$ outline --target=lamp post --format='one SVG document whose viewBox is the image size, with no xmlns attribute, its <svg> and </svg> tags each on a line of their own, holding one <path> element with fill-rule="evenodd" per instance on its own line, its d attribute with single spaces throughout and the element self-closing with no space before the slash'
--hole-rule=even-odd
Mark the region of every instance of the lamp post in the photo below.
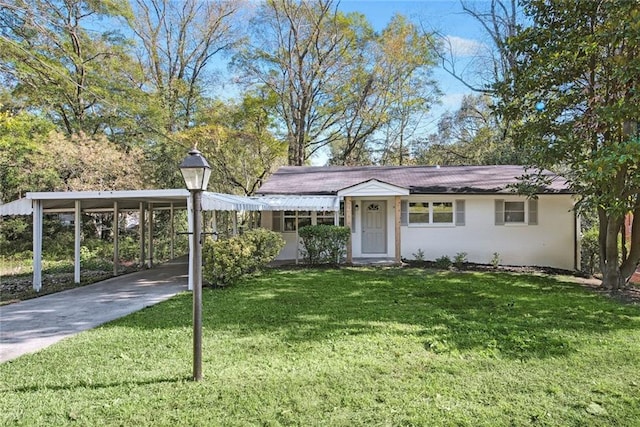
<svg viewBox="0 0 640 427">
<path fill-rule="evenodd" d="M 211 168 L 207 161 L 197 149 L 193 148 L 180 165 L 180 170 L 185 181 L 186 186 L 192 197 L 193 216 L 192 245 L 193 250 L 192 257 L 191 274 L 193 285 L 193 381 L 200 381 L 202 377 L 202 238 L 202 214 L 201 209 L 202 191 L 206 190 L 211 173 Z"/>
</svg>

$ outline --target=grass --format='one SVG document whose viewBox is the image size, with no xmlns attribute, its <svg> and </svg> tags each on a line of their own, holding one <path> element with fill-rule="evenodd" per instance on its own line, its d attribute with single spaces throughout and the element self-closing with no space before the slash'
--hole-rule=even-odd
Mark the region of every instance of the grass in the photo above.
<svg viewBox="0 0 640 427">
<path fill-rule="evenodd" d="M 191 294 L 186 294 L 59 343 L 43 351 L 0 365 L 0 425 L 270 425 L 325 425 L 329 426 L 378 425 L 464 425 L 474 426 L 549 425 L 640 426 L 640 306 L 623 305 L 556 278 L 502 273 L 462 273 L 426 271 L 419 269 L 344 269 L 336 270 L 274 270 L 229 289 L 204 291 L 204 381 L 191 382 Z"/>
</svg>

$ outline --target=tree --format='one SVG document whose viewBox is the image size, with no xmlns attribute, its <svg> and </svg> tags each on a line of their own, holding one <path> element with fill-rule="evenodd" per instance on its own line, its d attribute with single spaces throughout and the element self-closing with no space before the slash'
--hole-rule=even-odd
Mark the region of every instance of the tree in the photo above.
<svg viewBox="0 0 640 427">
<path fill-rule="evenodd" d="M 77 0 L 67 1 L 51 0 L 2 0 L 0 12 L 0 74 L 16 99 L 23 99 L 28 106 L 44 112 L 68 135 L 80 132 L 93 136 L 105 132 L 115 135 L 124 132 L 132 132 L 133 117 L 137 114 L 136 105 L 127 101 L 138 97 L 138 91 L 130 82 L 136 73 L 127 51 L 128 47 L 126 40 L 116 31 L 97 31 L 100 21 L 121 22 L 130 16 L 129 3 L 124 0 L 95 1 Z M 131 112 L 126 111 L 125 105 L 132 108 Z"/>
<path fill-rule="evenodd" d="M 171 133 L 189 127 L 199 109 L 206 105 L 205 92 L 212 78 L 211 62 L 214 57 L 231 48 L 240 38 L 240 31 L 236 24 L 236 16 L 243 5 L 243 1 L 217 0 L 208 1 L 186 0 L 178 2 L 170 0 L 135 0 L 134 18 L 131 27 L 140 43 L 141 52 L 139 56 L 140 65 L 145 70 L 147 90 L 154 94 L 158 100 L 164 117 L 164 129 Z"/>
<path fill-rule="evenodd" d="M 415 144 L 414 155 L 416 161 L 422 164 L 461 165 L 521 164 L 526 158 L 526 153 L 521 150 L 516 150 L 512 144 L 506 143 L 497 118 L 493 111 L 493 101 L 488 95 L 465 95 L 459 109 L 452 113 L 445 113 L 438 122 L 438 131 Z"/>
<path fill-rule="evenodd" d="M 436 51 L 441 67 L 447 72 L 474 92 L 482 94 L 495 94 L 495 83 L 503 81 L 509 76 L 514 67 L 516 60 L 516 56 L 507 46 L 508 39 L 516 34 L 517 30 L 523 23 L 523 18 L 518 0 L 490 0 L 486 6 L 479 8 L 476 3 L 461 0 L 462 10 L 480 24 L 487 38 L 487 43 L 478 43 L 474 52 L 469 52 L 464 56 L 471 57 L 470 63 L 459 68 L 460 56 L 455 46 L 455 41 L 447 35 L 440 34 Z"/>
<path fill-rule="evenodd" d="M 48 138 L 49 133 L 54 129 L 53 123 L 41 117 L 25 112 L 14 113 L 6 111 L 0 111 L 0 203 L 4 203 L 21 198 L 25 192 L 39 189 L 31 187 L 32 174 L 39 172 L 33 168 L 30 159 L 37 151 L 40 143 Z"/>
<path fill-rule="evenodd" d="M 354 57 L 348 73 L 349 79 L 333 91 L 336 95 L 336 105 L 340 106 L 341 113 L 337 122 L 341 137 L 332 146 L 334 164 L 360 164 L 373 160 L 370 154 L 374 149 L 374 137 L 385 134 L 379 157 L 386 163 L 393 163 L 391 152 L 397 153 L 396 163 L 402 164 L 405 158 L 407 138 L 418 125 L 420 116 L 425 115 L 438 92 L 429 74 L 434 62 L 431 35 L 420 33 L 417 27 L 401 15 L 395 15 L 381 33 L 373 35 L 364 46 L 365 50 Z"/>
<path fill-rule="evenodd" d="M 329 87 L 341 87 L 336 82 L 348 77 L 345 66 L 349 57 L 357 54 L 363 40 L 371 31 L 366 22 L 357 14 L 347 16 L 337 11 L 337 7 L 333 0 L 317 0 L 306 2 L 299 2 L 292 0 L 269 0 L 262 4 L 257 15 L 251 22 L 252 33 L 250 42 L 235 55 L 234 64 L 250 84 L 268 87 L 278 98 L 277 111 L 285 131 L 288 148 L 288 162 L 292 165 L 302 165 L 314 153 L 334 140 L 337 136 L 335 129 L 336 120 L 340 112 L 335 103 L 335 94 L 326 92 Z"/>
<path fill-rule="evenodd" d="M 516 59 L 508 79 L 496 87 L 501 96 L 500 111 L 516 125 L 513 129 L 514 141 L 531 152 L 530 165 L 544 167 L 561 164 L 568 169 L 566 175 L 572 188 L 580 197 L 580 209 L 594 208 L 598 211 L 600 259 L 604 286 L 615 290 L 629 279 L 640 261 L 640 143 L 637 120 L 640 115 L 640 78 L 640 4 L 632 0 L 582 2 L 528 0 L 524 2 L 525 13 L 532 19 L 532 25 L 522 29 L 507 44 L 509 51 Z M 634 218 L 631 239 L 619 249 L 618 244 L 625 216 L 632 211 Z"/>
<path fill-rule="evenodd" d="M 132 148 L 125 152 L 117 145 L 109 141 L 103 136 L 93 138 L 80 134 L 69 137 L 61 133 L 53 132 L 40 144 L 36 152 L 28 159 L 33 168 L 34 172 L 30 181 L 33 189 L 39 191 L 80 191 L 129 190 L 143 188 L 144 176 L 141 165 L 144 161 L 143 151 L 138 148 Z M 57 160 L 52 163 L 52 158 Z"/>
<path fill-rule="evenodd" d="M 194 126 L 178 135 L 184 145 L 197 145 L 208 160 L 212 168 L 210 183 L 211 191 L 250 195 L 254 194 L 268 176 L 278 167 L 286 163 L 287 148 L 285 143 L 273 136 L 274 120 L 275 98 L 267 96 L 263 93 L 258 92 L 246 95 L 240 102 L 234 104 L 218 102 L 214 103 L 202 113 L 201 120 Z"/>
</svg>

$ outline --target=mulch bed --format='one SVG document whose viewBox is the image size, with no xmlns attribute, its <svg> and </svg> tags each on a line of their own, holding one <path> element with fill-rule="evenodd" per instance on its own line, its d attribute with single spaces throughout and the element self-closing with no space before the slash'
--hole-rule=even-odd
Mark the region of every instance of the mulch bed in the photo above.
<svg viewBox="0 0 640 427">
<path fill-rule="evenodd" d="M 74 273 L 44 273 L 42 279 L 42 289 L 38 292 L 33 290 L 31 275 L 8 276 L 0 277 L 0 306 L 17 302 L 41 296 L 75 288 L 98 282 L 113 277 L 113 271 L 81 271 L 81 284 L 74 283 Z M 122 270 L 121 274 L 131 273 L 139 269 L 134 266 L 129 266 Z"/>
</svg>

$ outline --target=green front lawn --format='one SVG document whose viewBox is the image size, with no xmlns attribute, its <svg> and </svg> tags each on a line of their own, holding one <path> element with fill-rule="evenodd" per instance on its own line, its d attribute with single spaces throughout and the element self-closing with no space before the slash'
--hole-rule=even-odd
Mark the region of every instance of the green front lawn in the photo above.
<svg viewBox="0 0 640 427">
<path fill-rule="evenodd" d="M 191 294 L 183 294 L 169 301 L 62 342 L 42 352 L 0 365 L 0 424 L 5 425 L 287 425 L 367 426 L 384 425 L 499 425 L 627 426 L 640 425 L 640 307 L 616 303 L 571 283 L 545 277 L 502 273 L 459 273 L 426 271 L 418 269 L 275 270 L 228 289 L 204 291 L 204 381 L 192 383 Z"/>
</svg>

